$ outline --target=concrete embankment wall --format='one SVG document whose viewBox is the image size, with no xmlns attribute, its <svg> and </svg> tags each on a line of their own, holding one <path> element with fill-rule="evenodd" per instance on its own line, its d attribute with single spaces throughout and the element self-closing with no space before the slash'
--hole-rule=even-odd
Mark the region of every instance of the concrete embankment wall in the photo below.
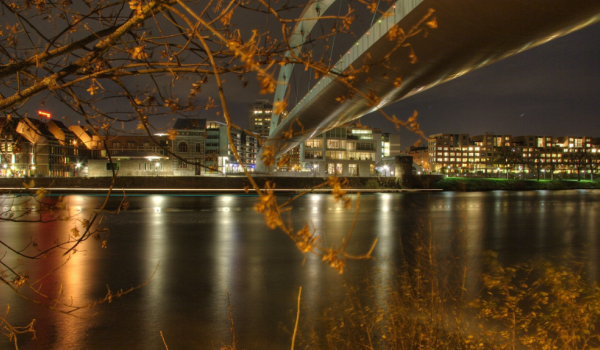
<svg viewBox="0 0 600 350">
<path fill-rule="evenodd" d="M 246 177 L 238 176 L 229 177 L 116 177 L 114 189 L 225 189 L 242 189 L 246 186 L 250 187 L 250 182 Z M 23 183 L 34 182 L 33 187 L 72 189 L 85 188 L 97 189 L 110 187 L 111 178 L 104 178 L 10 178 L 0 179 L 0 188 L 23 188 Z M 317 177 L 313 178 L 277 177 L 256 177 L 254 178 L 262 189 L 267 181 L 275 182 L 277 189 L 308 189 L 322 184 L 327 178 Z M 358 177 L 347 178 L 350 188 L 362 189 L 393 188 L 402 188 L 395 178 Z"/>
</svg>

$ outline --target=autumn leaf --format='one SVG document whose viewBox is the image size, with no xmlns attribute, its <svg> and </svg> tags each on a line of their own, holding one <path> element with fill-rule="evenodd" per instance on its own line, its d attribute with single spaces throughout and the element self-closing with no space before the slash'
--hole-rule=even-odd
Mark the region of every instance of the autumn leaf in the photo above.
<svg viewBox="0 0 600 350">
<path fill-rule="evenodd" d="M 93 82 L 88 89 L 86 89 L 90 94 L 92 96 L 97 93 L 98 88 Z"/>
<path fill-rule="evenodd" d="M 134 48 L 133 52 L 131 54 L 133 59 L 135 59 L 144 60 L 148 58 L 148 55 L 145 53 L 144 48 L 145 50 L 145 45 L 141 45 Z"/>
<path fill-rule="evenodd" d="M 216 107 L 215 100 L 211 97 L 209 95 L 207 102 L 205 106 L 205 109 L 208 110 L 208 109 Z"/>
<path fill-rule="evenodd" d="M 274 147 L 272 146 L 265 146 L 264 145 L 263 150 L 261 157 L 262 162 L 267 166 L 271 166 L 274 164 L 275 158 L 275 154 Z"/>
<path fill-rule="evenodd" d="M 140 0 L 131 0 L 129 3 L 130 9 L 134 10 L 136 16 L 138 16 L 138 17 L 143 15 L 142 6 L 142 1 Z"/>
<path fill-rule="evenodd" d="M 402 78 L 401 77 L 397 77 L 394 82 L 394 86 L 397 88 L 401 86 L 402 80 Z"/>
<path fill-rule="evenodd" d="M 233 10 L 232 10 L 227 13 L 223 14 L 220 20 L 223 25 L 226 26 L 230 25 L 231 18 L 233 14 Z"/>
<path fill-rule="evenodd" d="M 277 115 L 278 115 L 284 112 L 287 108 L 287 101 L 284 99 L 283 101 L 279 101 L 275 102 L 274 107 L 274 114 Z"/>
<path fill-rule="evenodd" d="M 433 29 L 438 28 L 437 19 L 436 17 L 433 17 L 431 20 L 426 23 L 427 25 L 428 26 Z"/>
<path fill-rule="evenodd" d="M 274 92 L 275 90 L 275 79 L 270 75 L 266 75 L 261 78 L 260 83 L 261 89 L 260 93 L 263 94 L 269 94 Z"/>
<path fill-rule="evenodd" d="M 24 187 L 27 189 L 31 189 L 30 188 L 34 187 L 34 180 L 31 180 L 29 184 L 25 183 L 24 181 L 23 186 Z"/>
<path fill-rule="evenodd" d="M 169 140 L 175 140 L 177 135 L 179 134 L 176 130 L 172 129 L 171 129 L 167 131 L 168 136 L 167 136 Z"/>
<path fill-rule="evenodd" d="M 374 1 L 372 2 L 371 3 L 367 5 L 367 8 L 372 12 L 370 13 L 374 13 L 377 10 L 378 2 Z"/>
</svg>

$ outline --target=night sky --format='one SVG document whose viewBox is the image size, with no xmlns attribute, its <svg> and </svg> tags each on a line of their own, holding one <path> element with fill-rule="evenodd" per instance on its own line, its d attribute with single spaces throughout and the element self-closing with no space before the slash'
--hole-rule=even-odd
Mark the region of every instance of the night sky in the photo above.
<svg viewBox="0 0 600 350">
<path fill-rule="evenodd" d="M 531 134 L 560 136 L 565 135 L 583 135 L 600 137 L 600 23 L 586 28 L 475 71 L 389 106 L 384 110 L 404 120 L 415 110 L 419 111 L 420 124 L 426 135 L 444 132 L 477 135 L 487 132 L 517 135 Z M 363 124 L 380 127 L 386 131 L 397 133 L 381 116 L 374 113 L 362 118 Z M 409 146 L 418 138 L 409 132 L 401 131 L 402 148 Z"/>
<path fill-rule="evenodd" d="M 588 27 L 485 67 L 386 107 L 385 112 L 404 120 L 416 110 L 419 114 L 419 122 L 426 135 L 445 132 L 478 135 L 488 132 L 499 134 L 523 135 L 528 134 L 560 136 L 573 135 L 600 137 L 600 23 Z M 235 121 L 244 127 L 247 123 L 247 106 L 254 98 L 272 100 L 272 96 L 253 94 L 252 80 L 250 86 L 230 102 Z M 406 130 L 397 131 L 395 127 L 376 112 L 363 117 L 361 123 L 369 126 L 382 128 L 384 132 L 400 133 L 402 148 L 408 147 L 419 138 Z"/>
<path fill-rule="evenodd" d="M 488 132 L 517 135 L 531 134 L 560 136 L 566 135 L 600 136 L 599 116 L 600 110 L 600 23 L 586 28 L 491 65 L 469 73 L 457 79 L 425 91 L 389 106 L 385 110 L 401 119 L 406 119 L 416 110 L 419 114 L 419 120 L 426 135 L 444 132 L 476 135 Z M 247 76 L 248 86 L 243 89 L 241 81 L 232 76 L 226 78 L 225 87 L 233 120 L 242 127 L 247 127 L 247 106 L 256 99 L 272 100 L 272 95 L 260 95 L 257 80 L 251 76 Z M 378 113 L 373 113 L 362 118 L 361 122 L 369 126 L 382 128 L 384 132 L 401 133 L 402 149 L 409 146 L 418 138 L 406 130 L 398 131 Z M 58 102 L 49 100 L 43 108 L 57 117 L 66 116 L 72 124 L 78 118 Z M 222 115 L 213 110 L 199 110 L 197 116 L 211 120 L 223 120 Z M 36 116 L 42 96 L 38 96 L 30 101 L 26 109 L 30 116 Z M 201 99 L 218 96 L 215 87 L 208 85 L 203 89 Z M 372 16 L 362 16 L 357 22 L 361 28 L 367 28 Z M 160 121 L 158 126 L 164 126 L 175 117 L 168 116 Z M 132 123 L 124 128 L 134 130 L 136 123 Z M 335 48 L 344 50 L 341 39 Z M 357 38 L 351 37 L 348 42 L 354 42 Z M 190 88 L 184 86 L 185 95 Z"/>
</svg>

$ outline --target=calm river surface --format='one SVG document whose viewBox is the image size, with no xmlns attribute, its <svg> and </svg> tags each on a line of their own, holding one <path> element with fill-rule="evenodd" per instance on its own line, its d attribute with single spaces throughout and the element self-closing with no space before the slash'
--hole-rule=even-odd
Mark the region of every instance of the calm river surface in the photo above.
<svg viewBox="0 0 600 350">
<path fill-rule="evenodd" d="M 130 209 L 117 215 L 107 214 L 101 225 L 111 231 L 106 250 L 95 240 L 87 241 L 68 263 L 44 279 L 41 292 L 56 296 L 62 288 L 62 294 L 81 304 L 100 299 L 107 293 L 107 284 L 113 292 L 141 284 L 157 270 L 152 280 L 145 286 L 111 303 L 78 313 L 83 319 L 63 315 L 22 300 L 4 285 L 0 287 L 1 314 L 8 303 L 11 307 L 8 319 L 14 325 L 24 325 L 36 318 L 37 341 L 26 335 L 19 336 L 19 349 L 165 349 L 160 334 L 161 330 L 170 349 L 215 349 L 230 341 L 227 291 L 230 295 L 239 349 L 289 349 L 295 317 L 298 288 L 303 286 L 301 319 L 307 323 L 319 318 L 325 308 L 346 295 L 346 285 L 361 286 L 367 277 L 380 281 L 389 279 L 402 259 L 402 253 L 412 239 L 426 232 L 432 232 L 440 254 L 463 258 L 474 273 L 480 269 L 482 251 L 495 250 L 503 262 L 512 263 L 538 256 L 553 258 L 566 254 L 583 254 L 590 279 L 600 280 L 600 190 L 548 192 L 428 193 L 361 195 L 360 210 L 348 251 L 357 254 L 364 253 L 378 237 L 373 261 L 349 261 L 344 274 L 339 275 L 316 256 L 304 257 L 284 234 L 266 227 L 263 217 L 252 209 L 258 197 L 247 195 L 189 196 L 173 195 L 129 196 Z M 325 243 L 339 246 L 350 229 L 355 210 L 343 210 L 330 195 L 312 194 L 295 201 L 290 219 L 298 229 L 306 222 L 311 222 Z M 41 247 L 49 245 L 58 237 L 66 237 L 74 222 L 60 221 L 46 224 L 0 222 L 0 240 L 22 247 L 34 238 Z M 59 252 L 36 264 L 21 263 L 16 270 L 27 271 L 31 282 L 44 276 L 65 261 Z M 83 219 L 103 201 L 101 196 L 71 195 L 66 197 L 71 213 L 82 212 L 76 218 Z M 17 259 L 7 253 L 2 262 L 10 266 L 18 265 Z M 0 349 L 11 348 L 5 337 L 0 340 Z M 110 203 L 114 209 L 122 197 L 114 197 Z"/>
</svg>

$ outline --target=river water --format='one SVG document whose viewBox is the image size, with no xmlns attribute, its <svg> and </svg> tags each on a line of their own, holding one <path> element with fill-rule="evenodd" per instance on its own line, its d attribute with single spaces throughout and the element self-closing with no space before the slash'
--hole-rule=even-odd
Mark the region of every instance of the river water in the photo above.
<svg viewBox="0 0 600 350">
<path fill-rule="evenodd" d="M 360 208 L 347 252 L 354 254 L 364 253 L 378 239 L 372 260 L 348 261 L 345 272 L 340 275 L 314 255 L 304 256 L 283 233 L 268 228 L 253 208 L 258 197 L 249 195 L 144 195 L 128 197 L 129 209 L 116 215 L 106 214 L 100 226 L 110 232 L 105 249 L 97 240 L 87 240 L 65 266 L 51 272 L 66 261 L 59 252 L 49 254 L 44 260 L 33 263 L 21 261 L 8 252 L 1 262 L 28 274 L 30 282 L 42 278 L 40 292 L 49 296 L 63 295 L 75 304 L 83 305 L 105 297 L 108 287 L 113 292 L 142 284 L 157 270 L 148 284 L 110 303 L 76 312 L 77 317 L 61 314 L 22 300 L 4 285 L 0 287 L 0 306 L 10 305 L 9 321 L 14 325 L 24 325 L 36 318 L 37 341 L 28 334 L 19 336 L 19 349 L 164 349 L 161 330 L 170 349 L 218 349 L 231 341 L 228 292 L 239 349 L 289 349 L 295 318 L 298 288 L 303 286 L 301 322 L 316 322 L 326 307 L 344 298 L 349 286 L 362 287 L 366 279 L 384 281 L 390 279 L 412 240 L 432 233 L 439 255 L 462 258 L 475 275 L 481 268 L 482 252 L 489 250 L 497 252 L 503 263 L 514 263 L 538 256 L 554 259 L 569 253 L 583 257 L 588 278 L 600 281 L 600 190 L 520 192 L 372 194 L 360 196 Z M 327 194 L 310 194 L 295 201 L 289 218 L 298 230 L 306 222 L 316 229 L 325 245 L 341 245 L 351 228 L 356 200 L 355 195 L 351 210 L 345 210 Z M 104 201 L 102 196 L 70 195 L 64 198 L 73 219 L 42 224 L 0 222 L 0 239 L 19 248 L 34 239 L 40 249 L 67 235 L 77 219 L 83 220 Z M 109 209 L 115 209 L 122 197 L 117 196 L 110 199 Z M 11 348 L 8 340 L 4 337 L 0 342 L 0 349 Z M 35 295 L 27 286 L 20 290 L 29 297 Z M 6 209 L 11 205 L 5 200 L 1 205 Z"/>
</svg>

